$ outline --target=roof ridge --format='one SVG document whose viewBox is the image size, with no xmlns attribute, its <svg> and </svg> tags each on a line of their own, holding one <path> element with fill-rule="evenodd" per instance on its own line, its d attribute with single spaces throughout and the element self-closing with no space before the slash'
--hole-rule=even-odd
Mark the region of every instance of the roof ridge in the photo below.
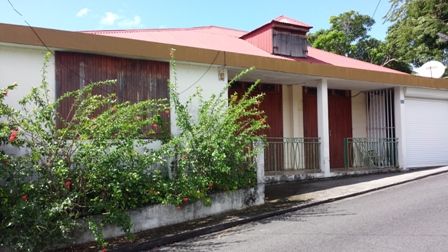
<svg viewBox="0 0 448 252">
<path fill-rule="evenodd" d="M 184 27 L 186 28 L 152 28 L 132 29 L 128 29 L 106 30 L 93 30 L 77 31 L 83 33 L 105 34 L 129 33 L 135 33 L 146 32 L 150 31 L 153 32 L 174 31 L 181 31 L 200 30 L 204 30 L 214 28 L 216 28 L 224 30 L 229 30 L 243 32 L 247 32 L 245 31 L 232 28 L 229 28 L 217 26 L 210 25 L 212 26 Z"/>
<path fill-rule="evenodd" d="M 279 22 L 286 23 L 293 25 L 298 25 L 303 26 L 308 28 L 312 28 L 314 27 L 310 25 L 298 20 L 288 17 L 284 15 L 282 15 L 272 20 L 273 21 Z M 284 22 L 285 18 L 288 22 Z"/>
</svg>

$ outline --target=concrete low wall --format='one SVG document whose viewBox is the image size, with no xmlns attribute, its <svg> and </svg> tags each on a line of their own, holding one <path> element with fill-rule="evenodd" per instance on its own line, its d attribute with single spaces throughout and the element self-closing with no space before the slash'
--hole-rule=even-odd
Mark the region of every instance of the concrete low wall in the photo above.
<svg viewBox="0 0 448 252">
<path fill-rule="evenodd" d="M 304 173 L 299 171 L 293 172 L 289 172 L 289 174 L 285 174 L 273 175 L 269 174 L 264 177 L 264 183 L 268 185 L 271 184 L 281 183 L 288 182 L 306 180 L 312 180 L 333 178 L 340 177 L 349 176 L 353 176 L 371 174 L 383 173 L 392 172 L 396 172 L 400 169 L 396 167 L 385 167 L 383 168 L 359 169 L 353 169 L 349 170 L 345 169 L 339 169 L 339 171 L 333 172 L 326 174 L 322 172 L 310 173 Z"/>
<path fill-rule="evenodd" d="M 261 184 L 256 187 L 248 189 L 242 189 L 235 191 L 217 193 L 210 196 L 212 202 L 212 206 L 206 206 L 200 201 L 194 203 L 182 205 L 179 211 L 176 206 L 162 204 L 158 205 L 154 205 L 139 209 L 130 211 L 132 225 L 132 232 L 139 232 L 155 228 L 202 218 L 234 210 L 242 209 L 251 206 L 264 204 L 265 193 L 264 192 L 264 184 Z M 122 236 L 125 234 L 119 228 L 113 225 L 106 225 L 102 230 L 105 239 Z M 75 243 L 80 244 L 94 241 L 94 236 L 90 231 L 86 231 Z"/>
</svg>

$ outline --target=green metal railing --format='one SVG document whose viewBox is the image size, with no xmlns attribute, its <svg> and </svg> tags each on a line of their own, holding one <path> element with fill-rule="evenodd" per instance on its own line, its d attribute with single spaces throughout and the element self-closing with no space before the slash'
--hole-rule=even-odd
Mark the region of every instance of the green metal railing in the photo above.
<svg viewBox="0 0 448 252">
<path fill-rule="evenodd" d="M 381 138 L 377 139 L 359 138 L 344 138 L 344 164 L 346 168 L 373 168 L 398 167 L 398 154 L 397 150 L 398 142 L 398 138 Z"/>
<path fill-rule="evenodd" d="M 319 170 L 319 152 L 320 141 L 318 137 L 294 138 L 268 137 L 267 140 L 268 144 L 265 150 L 264 156 L 265 162 L 265 172 L 280 171 L 314 170 Z"/>
</svg>

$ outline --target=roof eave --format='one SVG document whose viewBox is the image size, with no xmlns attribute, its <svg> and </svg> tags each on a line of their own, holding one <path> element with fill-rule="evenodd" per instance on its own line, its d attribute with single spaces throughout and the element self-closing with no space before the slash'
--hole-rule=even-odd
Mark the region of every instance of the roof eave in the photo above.
<svg viewBox="0 0 448 252">
<path fill-rule="evenodd" d="M 21 45 L 55 48 L 59 50 L 83 52 L 133 58 L 157 59 L 166 61 L 170 60 L 169 49 L 176 48 L 176 60 L 195 63 L 209 64 L 215 59 L 216 64 L 225 63 L 230 66 L 245 68 L 254 67 L 261 70 L 265 70 L 315 76 L 323 78 L 333 78 L 412 86 L 444 89 L 448 89 L 448 80 L 418 77 L 410 75 L 383 72 L 341 67 L 330 65 L 302 62 L 237 53 L 224 52 L 215 50 L 144 41 L 121 38 L 42 28 L 31 28 L 27 26 L 0 24 L 0 42 Z M 45 42 L 45 47 L 42 43 L 41 40 Z"/>
</svg>

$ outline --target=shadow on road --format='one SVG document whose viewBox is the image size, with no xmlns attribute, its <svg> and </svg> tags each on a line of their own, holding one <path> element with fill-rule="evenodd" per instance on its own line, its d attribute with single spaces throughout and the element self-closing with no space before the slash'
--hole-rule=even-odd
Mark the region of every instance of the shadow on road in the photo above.
<svg viewBox="0 0 448 252">
<path fill-rule="evenodd" d="M 387 172 L 389 173 L 384 173 L 363 175 L 351 176 L 335 177 L 327 179 L 322 179 L 310 180 L 287 182 L 276 184 L 266 185 L 265 190 L 265 196 L 266 202 L 283 201 L 291 196 L 314 192 L 324 190 L 341 186 L 353 185 L 359 183 L 366 182 L 393 176 L 401 175 L 404 173 L 398 172 Z"/>
</svg>

